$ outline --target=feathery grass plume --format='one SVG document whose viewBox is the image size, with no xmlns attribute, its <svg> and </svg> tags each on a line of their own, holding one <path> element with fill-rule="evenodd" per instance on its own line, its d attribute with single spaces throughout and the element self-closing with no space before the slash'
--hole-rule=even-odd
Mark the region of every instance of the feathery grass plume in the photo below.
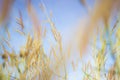
<svg viewBox="0 0 120 80">
<path fill-rule="evenodd" d="M 64 58 L 57 58 L 59 59 L 58 61 L 56 60 L 55 59 L 54 64 L 50 64 L 50 62 L 52 62 L 45 53 L 43 46 L 42 39 L 43 37 L 39 35 L 35 36 L 32 36 L 29 34 L 23 33 L 22 31 L 18 30 L 16 31 L 20 33 L 20 34 L 24 34 L 27 37 L 26 44 L 20 49 L 19 56 L 15 54 L 14 50 L 12 53 L 11 53 L 4 48 L 3 50 L 4 50 L 3 58 L 7 60 L 8 64 L 9 67 L 13 67 L 13 69 L 16 69 L 10 73 L 13 73 L 15 70 L 15 73 L 19 74 L 18 78 L 16 75 L 15 78 L 15 79 L 26 80 L 36 79 L 39 78 L 41 80 L 50 80 L 54 77 L 58 77 L 56 79 L 62 78 L 64 77 L 60 77 L 62 76 L 58 74 L 57 70 L 59 71 L 61 67 L 61 63 L 62 65 L 64 61 L 61 60 Z M 38 30 L 39 30 L 38 28 L 39 22 L 37 18 L 37 17 L 34 12 L 33 7 L 32 8 L 30 3 L 28 6 L 28 11 L 32 21 L 33 21 L 34 26 L 36 30 Z M 23 20 L 22 22 L 21 17 L 22 19 L 21 14 L 20 12 L 20 19 L 18 19 L 18 23 L 20 24 L 23 24 Z M 58 34 L 56 30 L 54 28 L 54 32 L 55 30 L 56 34 Z M 56 42 L 58 40 L 57 37 L 59 37 L 58 35 L 56 38 Z M 21 25 L 22 29 L 24 29 L 25 25 L 24 27 Z M 54 53 L 57 53 L 57 50 L 55 50 Z M 34 35 L 36 34 L 36 32 L 36 31 L 34 31 Z M 60 63 L 59 67 L 58 65 L 57 67 L 59 61 Z M 11 75 L 10 77 L 14 77 L 14 76 Z M 9 69 L 8 66 L 6 70 Z M 40 33 L 42 34 L 42 30 Z M 37 25 L 36 23 L 37 20 Z M 8 42 L 9 44 L 9 39 Z M 40 31 L 37 32 L 38 33 Z M 8 58 L 9 56 L 9 60 Z M 61 73 L 60 71 L 59 73 Z"/>
<path fill-rule="evenodd" d="M 119 20 L 117 20 L 114 25 L 112 29 L 112 31 L 116 28 L 118 23 L 119 23 Z"/>
<path fill-rule="evenodd" d="M 21 11 L 19 9 L 19 14 L 20 18 L 16 18 L 17 22 L 20 26 L 22 30 L 24 29 L 24 25 L 22 15 Z"/>
<path fill-rule="evenodd" d="M 52 42 L 46 45 L 49 46 L 50 44 L 50 52 L 49 50 L 47 54 L 46 48 L 44 48 L 44 44 L 43 40 L 44 37 L 47 33 L 47 27 L 43 28 L 41 25 L 36 12 L 33 6 L 29 1 L 27 7 L 28 14 L 33 24 L 32 28 L 36 29 L 33 31 L 33 35 L 32 37 L 31 33 L 26 33 L 20 30 L 16 31 L 19 32 L 21 36 L 24 35 L 26 39 L 26 40 L 25 44 L 21 47 L 20 46 L 20 50 L 18 54 L 17 55 L 13 48 L 12 52 L 10 52 L 4 45 L 2 42 L 2 54 L 1 56 L 3 60 L 3 62 L 0 66 L 0 80 L 8 80 L 12 79 L 19 80 L 67 80 L 68 78 L 68 74 L 67 67 L 72 64 L 72 66 L 73 70 L 77 70 L 77 65 L 79 65 L 80 64 L 76 62 L 80 60 L 79 59 L 74 61 L 74 60 L 70 61 L 72 53 L 71 54 L 72 46 L 68 44 L 68 50 L 66 47 L 66 52 L 64 52 L 62 40 L 62 37 L 60 33 L 57 29 L 54 22 L 53 22 L 51 18 L 52 18 L 51 14 L 49 14 L 45 7 L 45 5 L 41 5 L 42 10 L 45 15 L 47 19 L 46 21 L 50 24 L 50 30 L 54 39 L 56 44 L 52 43 Z M 81 56 L 83 55 L 84 51 L 85 51 L 91 37 L 92 35 L 92 39 L 94 37 L 93 45 L 92 48 L 93 46 L 92 52 L 93 62 L 89 62 L 89 60 L 85 65 L 83 64 L 82 64 L 84 76 L 83 75 L 83 80 L 119 80 L 120 78 L 120 62 L 119 64 L 120 58 L 119 52 L 120 48 L 120 39 L 119 41 L 120 35 L 120 29 L 118 26 L 118 22 L 113 26 L 117 26 L 112 28 L 110 27 L 109 26 L 109 20 L 112 14 L 112 11 L 119 6 L 120 2 L 119 0 L 97 0 L 98 2 L 95 6 L 93 10 L 89 13 L 90 19 L 89 24 L 86 26 L 88 26 L 82 36 L 83 40 L 79 41 L 80 39 L 76 38 L 78 39 L 79 47 L 81 52 Z M 110 53 L 107 50 L 109 41 L 112 45 L 111 50 L 112 54 L 114 49 L 115 59 L 114 65 L 107 70 L 105 65 L 107 64 L 107 57 L 106 55 Z M 21 12 L 19 12 L 20 18 L 21 19 L 17 19 L 18 23 L 22 26 L 19 27 L 22 28 L 23 31 L 25 27 L 23 24 L 24 23 Z M 107 30 L 108 32 L 113 30 L 113 28 L 116 28 L 115 33 L 112 34 L 114 34 L 116 39 L 115 40 L 108 37 L 112 37 L 114 35 L 109 34 L 107 38 L 103 38 L 107 34 Z M 102 18 L 104 23 L 104 27 L 98 26 L 98 22 L 99 23 L 101 18 Z M 3 40 L 6 44 L 11 46 L 9 42 L 11 40 L 7 40 L 3 38 Z M 100 48 L 96 48 L 98 44 L 102 44 Z M 97 34 L 93 37 L 94 30 Z M 7 36 L 10 36 L 9 32 Z M 48 54 L 52 55 L 50 56 L 46 55 Z M 13 73 L 17 74 L 15 75 L 11 74 Z M 13 70 L 11 72 L 10 68 L 11 69 Z M 108 40 L 106 39 L 110 39 L 112 40 Z M 86 2 L 85 5 L 87 5 Z M 48 38 L 47 35 L 46 38 Z M 102 31 L 100 30 L 103 29 Z M 92 43 L 90 46 L 91 47 Z M 74 58 L 73 56 L 72 59 Z"/>
<path fill-rule="evenodd" d="M 46 17 L 49 24 L 50 24 L 52 33 L 54 37 L 54 38 L 56 41 L 58 45 L 59 50 L 60 52 L 59 51 L 60 56 L 59 56 L 61 61 L 59 62 L 62 62 L 64 68 L 65 74 L 65 75 L 64 79 L 67 80 L 67 75 L 66 66 L 65 61 L 66 63 L 65 58 L 64 54 L 63 56 L 62 42 L 62 38 L 59 32 L 58 32 L 54 23 L 51 19 L 51 16 L 48 15 L 48 11 L 47 11 L 44 3 L 43 2 L 40 6 L 40 8 L 43 8 L 41 10 L 43 11 Z M 60 68 L 60 67 L 59 66 L 59 68 Z"/>
<path fill-rule="evenodd" d="M 119 8 L 120 1 L 118 0 L 114 0 L 116 1 L 112 0 L 108 1 L 110 0 L 98 0 L 94 7 L 94 8 L 89 15 L 90 16 L 90 20 L 87 26 L 89 26 L 87 28 L 83 33 L 82 39 L 79 44 L 81 45 L 79 45 L 80 49 L 80 55 L 83 55 L 84 51 L 85 51 L 87 46 L 89 42 L 90 37 L 91 38 L 94 31 L 95 29 L 96 31 L 97 24 L 98 24 L 100 19 L 102 18 L 104 22 L 105 26 L 106 27 L 110 27 L 108 26 L 109 22 L 109 19 L 112 14 L 111 15 L 112 11 L 116 8 Z"/>
<path fill-rule="evenodd" d="M 25 37 L 25 33 L 23 31 L 16 29 L 15 31 L 19 33 L 20 35 L 24 35 Z"/>
<path fill-rule="evenodd" d="M 8 29 L 6 29 L 8 40 L 10 40 L 11 36 L 10 37 L 10 33 Z"/>
<path fill-rule="evenodd" d="M 92 51 L 93 56 L 94 54 L 93 58 L 95 63 L 93 66 L 93 63 L 91 63 L 92 67 L 92 69 L 87 68 L 90 66 L 86 66 L 88 67 L 86 68 L 84 74 L 87 76 L 84 76 L 84 80 L 90 79 L 93 80 L 119 80 L 119 78 L 120 72 L 119 74 L 120 69 L 119 58 L 120 60 L 119 55 L 119 49 L 120 51 L 119 46 L 120 46 L 119 43 L 119 28 L 118 24 L 113 25 L 116 26 L 116 29 L 114 33 L 113 34 L 115 35 L 115 39 L 110 39 L 112 40 L 110 41 L 103 37 L 106 35 L 106 30 L 103 30 L 103 33 L 102 31 L 98 33 L 101 33 L 97 36 L 99 40 L 100 41 L 93 41 L 93 45 L 95 42 L 95 46 L 93 47 L 95 47 Z M 109 60 L 107 55 L 111 55 L 110 52 L 112 52 L 114 54 L 115 58 L 116 59 L 112 58 L 112 59 L 116 61 L 112 64 L 114 65 L 109 66 L 110 68 L 111 69 L 107 69 L 106 66 L 108 61 L 106 60 Z M 98 45 L 102 44 L 101 45 L 100 49 L 97 49 L 96 47 L 97 43 Z M 109 51 L 108 52 L 108 47 L 111 43 L 112 45 L 112 47 L 110 46 L 111 47 Z M 108 30 L 111 31 L 113 30 L 113 27 L 111 27 L 107 26 L 111 29 Z M 93 72 L 91 73 L 87 72 L 87 70 L 89 71 L 89 70 Z M 109 35 L 109 37 L 111 37 L 114 35 Z M 105 26 L 104 28 L 106 29 Z M 96 37 L 95 35 L 94 37 Z M 115 43 L 114 41 L 115 40 Z M 96 50 L 98 51 L 95 51 Z"/>
</svg>

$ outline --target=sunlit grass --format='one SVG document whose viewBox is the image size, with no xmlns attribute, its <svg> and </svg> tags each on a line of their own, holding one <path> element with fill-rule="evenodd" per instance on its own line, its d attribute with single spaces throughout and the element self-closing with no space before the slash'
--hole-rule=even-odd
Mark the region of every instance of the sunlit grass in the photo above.
<svg viewBox="0 0 120 80">
<path fill-rule="evenodd" d="M 120 36 L 119 19 L 119 13 L 117 10 L 116 13 L 117 19 L 113 27 L 110 26 L 111 17 L 113 17 L 112 11 L 119 8 L 120 1 L 118 0 L 110 0 L 112 1 L 106 0 L 98 0 L 92 10 L 86 9 L 88 10 L 89 20 L 85 23 L 90 23 L 85 26 L 86 28 L 83 32 L 81 37 L 80 30 L 80 26 L 78 29 L 78 33 L 76 36 L 72 36 L 73 39 L 78 39 L 76 40 L 75 40 L 78 44 L 77 48 L 79 49 L 79 59 L 77 60 L 75 56 L 71 56 L 75 54 L 75 52 L 71 53 L 71 51 L 73 47 L 74 41 L 67 47 L 65 52 L 63 48 L 64 45 L 62 41 L 62 37 L 60 32 L 58 31 L 56 26 L 54 22 L 52 21 L 51 16 L 47 10 L 45 5 L 44 4 L 44 3 L 40 4 L 40 8 L 46 18 L 46 23 L 50 25 L 50 31 L 54 39 L 54 43 L 46 44 L 51 47 L 49 52 L 50 53 L 46 53 L 47 48 L 44 48 L 44 38 L 46 38 L 50 40 L 47 36 L 47 32 L 46 28 L 43 27 L 41 22 L 39 20 L 35 10 L 30 0 L 28 0 L 27 7 L 27 11 L 31 21 L 33 24 L 33 29 L 31 33 L 27 33 L 24 31 L 25 25 L 24 27 L 23 17 L 21 12 L 19 9 L 19 17 L 16 18 L 16 21 L 19 25 L 20 29 L 15 29 L 17 34 L 20 34 L 20 36 L 24 36 L 25 40 L 26 38 L 26 42 L 22 47 L 21 45 L 20 50 L 18 54 L 16 54 L 15 50 L 11 46 L 10 42 L 11 36 L 9 29 L 6 29 L 7 38 L 1 37 L 3 42 L 5 43 L 5 44 L 1 43 L 1 51 L 2 53 L 0 54 L 3 61 L 0 65 L 0 80 L 13 80 L 11 79 L 18 80 L 68 80 L 68 67 L 72 66 L 73 70 L 74 71 L 78 70 L 77 68 L 79 64 L 79 63 L 83 63 L 82 59 L 86 54 L 85 55 L 88 45 L 92 52 L 90 55 L 92 56 L 92 60 L 91 60 L 86 63 L 82 64 L 83 78 L 83 80 L 119 80 L 120 72 L 120 67 L 119 58 L 120 60 L 119 49 L 120 44 L 119 40 Z M 0 16 L 0 23 L 4 23 L 7 18 L 7 16 L 10 11 L 9 6 L 11 6 L 12 2 L 11 0 L 9 4 L 7 0 L 3 1 L 3 4 L 7 3 L 7 6 L 2 6 L 2 8 L 6 7 L 6 10 L 2 10 L 2 12 Z M 112 59 L 114 60 L 114 64 L 110 66 L 110 69 L 106 69 L 107 62 L 108 58 L 107 54 L 111 55 Z M 83 5 L 87 8 L 89 8 L 89 5 L 87 5 L 85 0 L 81 0 Z M 10 51 L 6 48 L 6 44 L 11 50 Z M 103 26 L 99 25 L 102 24 L 99 22 L 102 22 Z M 115 39 L 112 39 L 114 35 Z M 98 45 L 102 45 L 99 47 L 98 49 Z"/>
</svg>

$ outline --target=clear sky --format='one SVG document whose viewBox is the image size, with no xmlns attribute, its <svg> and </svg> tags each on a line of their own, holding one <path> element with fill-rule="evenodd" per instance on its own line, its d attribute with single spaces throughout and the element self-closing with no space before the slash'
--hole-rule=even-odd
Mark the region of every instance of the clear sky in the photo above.
<svg viewBox="0 0 120 80">
<path fill-rule="evenodd" d="M 65 39 L 64 35 L 67 36 L 68 36 L 69 32 L 71 28 L 71 27 L 75 27 L 78 23 L 78 22 L 82 16 L 83 17 L 86 13 L 86 10 L 85 9 L 81 4 L 79 0 L 32 0 L 32 3 L 37 12 L 38 15 L 37 16 L 39 17 L 40 21 L 46 20 L 45 16 L 42 11 L 41 11 L 39 6 L 41 2 L 45 2 L 44 3 L 46 7 L 48 12 L 52 12 L 53 16 L 53 20 L 58 30 L 58 32 L 59 30 Z M 13 38 L 11 42 L 14 44 L 12 44 L 13 46 L 16 50 L 16 52 L 19 48 L 15 47 L 18 46 L 22 45 L 22 41 L 24 44 L 24 42 L 23 38 L 19 37 L 16 37 L 20 35 L 19 34 L 15 34 L 12 30 L 18 28 L 19 26 L 16 22 L 16 17 L 20 17 L 19 16 L 18 10 L 21 10 L 23 17 L 23 21 L 26 28 L 25 29 L 26 33 L 27 31 L 28 33 L 31 28 L 31 24 L 32 25 L 28 16 L 27 10 L 26 5 L 27 7 L 25 0 L 16 0 L 13 5 L 11 12 L 10 19 L 10 25 L 9 25 L 11 32 Z M 18 40 L 20 40 L 21 43 L 20 44 Z"/>
<path fill-rule="evenodd" d="M 39 5 L 42 1 L 44 3 L 46 7 L 48 12 L 52 12 L 53 16 L 53 20 L 56 26 L 58 31 L 60 31 L 61 34 L 63 38 L 63 43 L 65 43 L 68 39 L 69 41 L 69 39 L 72 29 L 78 25 L 81 25 L 79 24 L 79 20 L 81 20 L 83 16 L 85 16 L 87 13 L 86 9 L 83 6 L 80 2 L 80 0 L 32 0 L 32 3 L 37 12 L 38 15 L 37 15 L 40 20 L 41 21 L 42 21 L 46 20 L 45 16 L 41 10 L 40 9 Z M 19 16 L 18 10 L 21 10 L 23 17 L 23 21 L 25 26 L 25 30 L 26 32 L 30 32 L 31 27 L 32 23 L 31 23 L 29 18 L 28 15 L 26 5 L 27 7 L 25 0 L 15 0 L 14 4 L 12 6 L 10 18 L 10 22 L 8 22 L 9 29 L 11 34 L 11 38 L 12 38 L 10 42 L 11 42 L 12 47 L 16 50 L 17 54 L 19 52 L 20 46 L 24 45 L 25 41 L 24 37 L 22 37 L 18 34 L 14 32 L 16 28 L 19 28 L 19 26 L 16 22 L 16 17 L 20 17 Z M 78 69 L 80 69 L 73 72 L 70 67 L 69 69 L 68 67 L 69 70 L 70 68 L 68 76 L 69 80 L 80 80 L 80 79 L 82 76 L 80 68 L 81 68 L 81 65 L 79 65 Z M 89 4 L 92 4 L 92 1 L 94 0 L 87 0 Z M 1 32 L 1 34 L 2 36 L 4 32 Z"/>
<path fill-rule="evenodd" d="M 69 31 L 73 31 L 70 29 L 73 29 L 78 23 L 81 17 L 82 17 L 86 14 L 86 10 L 85 9 L 81 4 L 79 0 L 32 0 L 32 3 L 37 12 L 38 16 L 40 20 L 41 21 L 46 20 L 45 16 L 42 11 L 41 11 L 39 6 L 42 1 L 44 3 L 46 7 L 48 12 L 52 12 L 53 16 L 53 20 L 56 26 L 58 31 L 60 31 L 61 34 L 63 38 L 63 42 L 65 43 L 65 42 L 70 39 L 68 39 L 69 34 L 73 33 Z M 26 7 L 25 0 L 16 0 L 16 1 L 13 5 L 12 11 L 11 14 L 11 24 L 10 22 L 11 26 L 9 27 L 15 27 L 19 26 L 16 22 L 16 17 L 19 17 L 18 10 L 19 9 L 20 9 L 23 15 L 23 19 L 25 27 L 26 27 L 26 31 L 29 32 L 31 24 L 28 15 Z M 12 39 L 11 41 L 12 45 L 18 53 L 19 49 L 19 47 L 25 43 L 25 39 L 18 34 L 14 34 L 16 33 L 12 32 L 13 28 L 11 28 Z M 77 70 L 73 72 L 72 68 L 70 67 L 68 67 L 68 73 L 69 71 L 68 76 L 69 80 L 75 80 L 73 79 L 79 80 L 82 76 L 80 68 L 79 67 L 82 65 L 79 65 L 78 70 Z M 46 46 L 47 48 L 47 45 Z"/>
</svg>

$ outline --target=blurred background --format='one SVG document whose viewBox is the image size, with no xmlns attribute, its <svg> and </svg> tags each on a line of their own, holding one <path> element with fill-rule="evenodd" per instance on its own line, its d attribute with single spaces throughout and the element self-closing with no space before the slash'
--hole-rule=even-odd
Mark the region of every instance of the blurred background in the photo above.
<svg viewBox="0 0 120 80">
<path fill-rule="evenodd" d="M 17 55 L 21 54 L 22 49 L 27 49 L 23 47 L 31 40 L 28 40 L 29 34 L 32 38 L 32 40 L 36 39 L 36 36 L 39 38 L 38 41 L 40 40 L 41 45 L 44 50 L 45 55 L 48 57 L 51 55 L 51 48 L 57 49 L 52 53 L 56 52 L 57 57 L 59 60 L 60 56 L 58 55 L 62 53 L 61 57 L 64 57 L 57 62 L 54 58 L 51 57 L 50 60 L 51 62 L 56 63 L 61 65 L 63 65 L 59 63 L 62 59 L 65 66 L 65 76 L 68 76 L 63 80 L 119 80 L 119 72 L 120 68 L 118 63 L 119 59 L 119 24 L 120 26 L 119 17 L 119 7 L 120 1 L 118 0 L 110 0 L 112 1 L 106 0 L 0 0 L 0 52 L 1 56 L 0 61 L 1 66 L 5 63 L 9 66 L 14 67 L 10 65 L 12 60 L 9 54 L 11 54 L 13 50 L 15 55 Z M 57 78 L 52 76 L 48 79 L 41 79 L 42 80 L 56 80 Z M 7 54 L 9 56 L 7 61 L 6 61 L 2 58 L 4 58 L 3 54 Z M 64 69 L 60 66 L 60 70 L 61 75 L 64 75 Z M 41 80 L 37 78 L 36 78 L 25 78 L 28 80 Z M 19 75 L 15 75 L 16 71 L 12 71 L 10 75 L 17 76 Z M 8 72 L 10 72 L 7 67 L 6 71 L 9 71 L 3 74 L 7 75 Z M 26 56 L 25 58 L 25 64 L 28 65 L 26 61 L 27 61 Z M 116 73 L 112 73 L 111 70 L 114 72 Z M 26 68 L 21 68 L 24 69 L 28 69 Z M 2 72 L 3 68 L 1 68 Z M 15 68 L 10 69 L 11 70 Z M 115 76 L 116 74 L 117 78 Z M 19 60 L 22 58 L 18 59 Z"/>
</svg>

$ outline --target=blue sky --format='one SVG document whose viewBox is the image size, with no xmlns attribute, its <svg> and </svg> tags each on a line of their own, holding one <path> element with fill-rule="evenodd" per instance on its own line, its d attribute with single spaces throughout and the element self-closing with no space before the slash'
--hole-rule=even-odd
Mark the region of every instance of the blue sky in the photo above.
<svg viewBox="0 0 120 80">
<path fill-rule="evenodd" d="M 51 11 L 53 15 L 52 19 L 56 26 L 58 31 L 60 31 L 61 34 L 63 38 L 63 44 L 66 45 L 67 45 L 67 42 L 69 42 L 71 37 L 76 35 L 74 30 L 78 25 L 82 26 L 83 24 L 78 22 L 82 21 L 80 20 L 84 20 L 84 18 L 88 17 L 87 12 L 87 11 L 84 6 L 80 3 L 80 0 L 32 0 L 32 4 L 34 7 L 37 13 L 37 15 L 40 21 L 41 22 L 45 20 L 46 20 L 46 18 L 42 11 L 41 12 L 39 5 L 41 4 L 39 3 L 44 3 L 48 12 L 48 15 Z M 15 32 L 16 29 L 20 27 L 19 26 L 16 22 L 16 17 L 20 18 L 19 17 L 19 15 L 18 11 L 21 10 L 23 18 L 23 20 L 25 28 L 25 32 L 30 32 L 32 25 L 32 24 L 28 15 L 27 9 L 26 0 L 15 0 L 14 5 L 13 3 L 12 8 L 10 13 L 10 17 L 9 21 L 6 26 L 8 26 L 10 31 L 11 37 L 10 43 L 15 50 L 17 54 L 18 53 L 21 46 L 26 42 L 25 37 L 20 35 Z M 73 71 L 71 67 L 68 67 L 68 76 L 69 80 L 80 80 L 82 76 L 81 65 L 83 63 L 80 63 L 76 71 Z M 114 62 L 111 57 L 112 56 L 108 54 L 107 56 L 108 58 L 106 66 L 108 69 Z M 96 1 L 94 0 L 86 0 L 88 5 L 91 6 L 93 6 L 93 1 Z M 0 36 L 2 36 L 6 37 L 4 29 L 2 32 L 0 29 Z M 87 60 L 89 60 L 91 59 L 91 55 L 88 55 L 87 58 Z M 49 48 L 48 47 L 46 43 L 45 45 L 45 49 Z M 51 35 L 50 34 L 46 35 L 49 36 L 51 39 Z M 115 23 L 111 24 L 110 25 L 110 26 L 114 24 Z M 44 26 L 48 26 L 50 25 L 46 25 Z M 76 56 L 78 55 L 74 55 L 72 56 Z M 90 53 L 92 52 L 87 51 Z M 100 44 L 97 45 L 100 46 Z M 114 19 L 113 22 L 115 21 Z M 77 53 L 76 51 L 75 53 Z"/>
<path fill-rule="evenodd" d="M 62 34 L 64 44 L 68 39 L 66 38 L 69 37 L 70 37 L 73 32 L 72 29 L 78 24 L 80 19 L 86 14 L 86 10 L 85 9 L 81 4 L 79 0 L 42 0 L 42 3 L 43 1 L 49 13 L 51 10 L 53 14 L 53 20 L 56 26 L 58 31 Z M 23 19 L 25 27 L 26 27 L 25 30 L 26 32 L 30 32 L 31 27 L 32 23 L 31 24 L 30 19 L 28 15 L 26 5 L 25 0 L 16 0 L 16 1 L 13 5 L 11 12 L 10 29 L 12 40 L 11 39 L 12 47 L 17 51 L 15 52 L 19 52 L 19 47 L 22 45 L 24 45 L 25 41 L 24 37 L 21 37 L 18 33 L 17 35 L 14 31 L 13 33 L 13 29 L 18 28 L 19 26 L 16 22 L 16 17 L 19 17 L 18 10 L 19 9 L 20 9 L 23 15 Z M 71 67 L 68 67 L 68 76 L 69 80 L 74 80 L 72 79 L 78 80 L 82 77 L 80 68 L 81 66 L 80 64 L 78 68 L 80 70 L 73 71 Z M 41 2 L 41 0 L 32 0 L 32 3 L 34 7 L 37 12 L 38 16 L 40 20 L 40 21 L 45 20 L 46 20 L 45 16 L 41 10 L 40 11 L 39 5 Z M 46 46 L 47 48 L 47 45 Z"/>
<path fill-rule="evenodd" d="M 56 26 L 58 31 L 60 31 L 61 34 L 63 38 L 63 43 L 67 43 L 65 42 L 68 41 L 70 37 L 73 32 L 72 28 L 73 29 L 78 25 L 82 25 L 78 23 L 87 13 L 86 9 L 83 6 L 80 2 L 79 0 L 32 0 L 32 3 L 38 15 L 39 20 L 42 21 L 46 20 L 45 16 L 41 10 L 40 9 L 39 5 L 42 1 L 44 3 L 46 7 L 48 12 L 52 12 L 53 14 L 53 18 L 52 18 Z M 25 30 L 26 32 L 30 32 L 31 26 L 32 24 L 28 15 L 27 11 L 26 4 L 25 0 L 16 0 L 12 6 L 11 12 L 10 15 L 10 22 L 8 22 L 9 29 L 11 34 L 11 39 L 10 41 L 12 46 L 15 50 L 18 53 L 21 46 L 24 45 L 25 41 L 25 38 L 19 34 L 15 33 L 15 30 L 20 27 L 19 26 L 16 22 L 16 17 L 20 17 L 19 16 L 18 10 L 21 10 L 23 17 L 23 21 L 25 26 Z M 81 70 L 80 72 L 81 65 L 79 65 L 78 69 L 80 69 L 73 72 L 71 68 L 67 68 L 70 69 L 68 74 L 69 80 L 78 80 L 82 77 Z M 90 5 L 91 5 L 93 0 L 87 0 Z M 1 35 L 5 34 L 4 33 L 4 32 L 5 31 L 1 32 Z M 50 36 L 49 34 L 48 36 Z"/>
<path fill-rule="evenodd" d="M 42 11 L 41 11 L 39 6 L 41 2 L 45 2 L 44 3 L 46 7 L 48 12 L 52 12 L 53 16 L 53 18 L 52 18 L 59 32 L 60 31 L 62 36 L 66 41 L 66 36 L 71 36 L 69 35 L 72 28 L 73 29 L 78 24 L 80 19 L 86 14 L 86 10 L 85 9 L 81 4 L 79 0 L 32 0 L 32 3 L 38 15 L 36 16 L 38 16 L 40 21 L 42 21 L 46 20 L 46 18 Z M 17 34 L 13 31 L 17 28 L 19 28 L 19 26 L 16 22 L 16 17 L 20 18 L 19 17 L 19 13 L 18 12 L 20 9 L 23 17 L 23 21 L 25 26 L 25 31 L 28 32 L 30 31 L 31 27 L 32 24 L 28 15 L 26 6 L 26 1 L 24 0 L 16 0 L 13 5 L 11 10 L 10 21 L 8 24 L 9 24 L 10 31 L 12 39 L 11 42 L 13 46 L 16 50 L 17 52 L 19 49 L 20 48 L 16 46 L 21 46 L 25 41 L 23 37 L 22 37 L 18 34 Z M 20 39 L 20 44 L 19 42 Z"/>
<path fill-rule="evenodd" d="M 69 39 L 73 36 L 77 36 L 77 35 L 74 30 L 78 25 L 82 26 L 83 25 L 82 22 L 80 23 L 81 20 L 85 20 L 83 19 L 89 16 L 86 15 L 88 14 L 86 9 L 80 2 L 80 0 L 32 0 L 32 4 L 34 7 L 37 13 L 37 15 L 40 21 L 41 22 L 45 20 L 46 20 L 46 18 L 42 11 L 40 9 L 40 3 L 44 3 L 48 12 L 48 15 L 51 11 L 53 15 L 52 19 L 56 26 L 58 31 L 61 33 L 63 40 L 64 47 L 66 46 L 71 39 Z M 20 27 L 16 22 L 16 17 L 19 18 L 19 14 L 18 11 L 20 10 L 22 14 L 24 24 L 25 28 L 24 32 L 28 33 L 30 32 L 32 28 L 32 24 L 30 19 L 28 15 L 27 9 L 26 0 L 15 0 L 15 1 L 12 6 L 10 14 L 10 17 L 8 23 L 5 25 L 0 25 L 3 26 L 8 26 L 11 36 L 11 41 L 10 39 L 11 46 L 15 49 L 16 53 L 18 53 L 20 49 L 21 46 L 25 44 L 26 41 L 24 36 L 20 36 L 22 35 L 16 33 L 15 30 L 19 28 Z M 81 79 L 83 74 L 82 73 L 82 63 L 80 62 L 76 71 L 73 71 L 71 66 L 70 64 L 70 68 L 68 64 L 68 79 L 71 80 L 79 80 Z M 112 56 L 108 54 L 107 56 L 108 58 L 106 66 L 106 68 L 109 68 L 114 62 L 111 57 Z M 95 0 L 87 0 L 87 4 L 90 6 L 93 6 L 94 3 L 92 2 Z M 0 30 L 0 36 L 2 36 L 6 37 L 5 32 L 4 30 Z M 87 55 L 87 59 L 85 58 L 84 60 L 86 59 L 86 61 L 84 61 L 82 62 L 87 62 L 89 60 L 91 60 L 91 55 Z M 46 48 L 44 49 L 48 49 L 47 42 L 44 47 Z M 51 38 L 51 35 L 48 31 L 48 37 Z M 75 54 L 78 52 L 72 52 L 75 53 L 73 56 L 79 56 Z M 42 25 L 44 26 L 48 26 L 49 29 L 49 25 Z M 93 53 L 91 52 L 87 51 L 90 53 Z M 100 46 L 100 44 L 97 45 Z"/>
</svg>

